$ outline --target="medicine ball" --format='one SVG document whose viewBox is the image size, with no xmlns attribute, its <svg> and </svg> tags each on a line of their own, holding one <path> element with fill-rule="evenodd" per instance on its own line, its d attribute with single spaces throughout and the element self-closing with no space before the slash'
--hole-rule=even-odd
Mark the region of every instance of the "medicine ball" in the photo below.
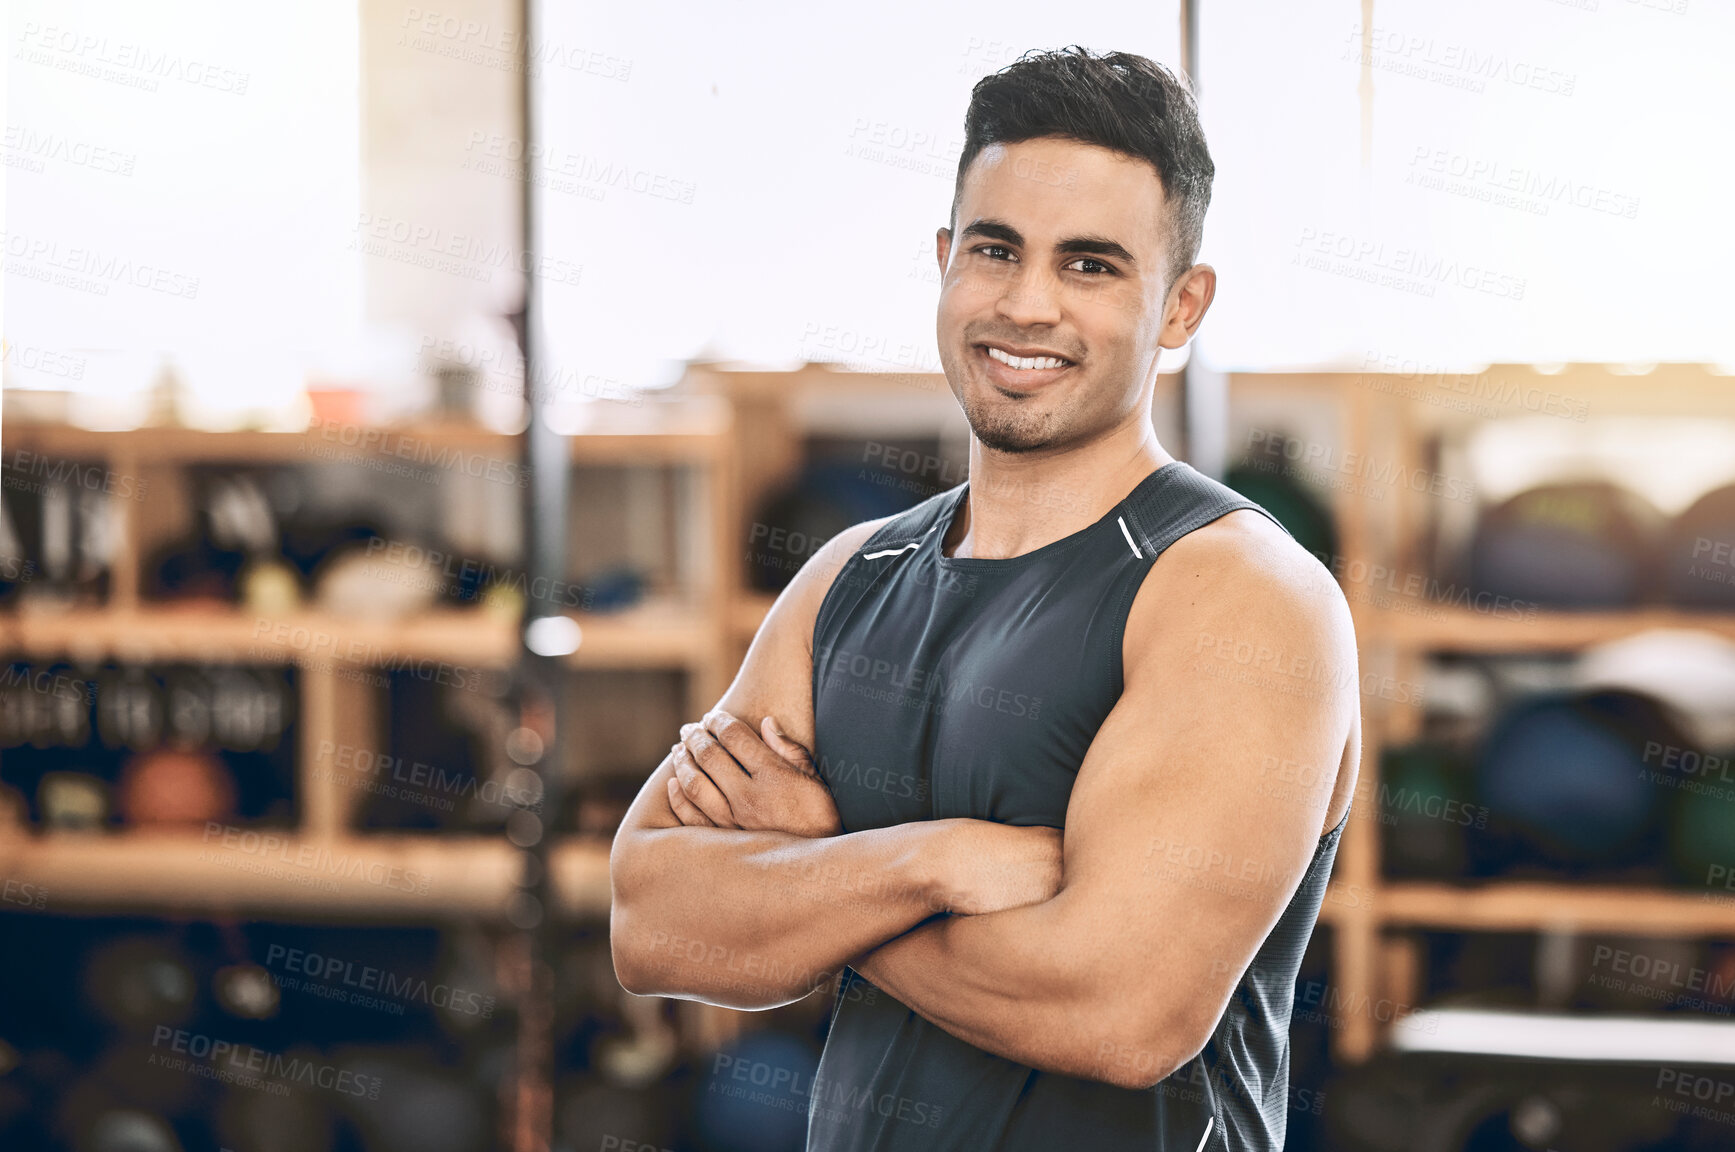
<svg viewBox="0 0 1735 1152">
<path fill-rule="evenodd" d="M 1626 691 L 1608 689 L 1569 695 L 1551 695 L 1522 701 L 1497 721 L 1482 747 L 1477 768 L 1478 795 L 1489 810 L 1487 836 L 1472 840 L 1483 872 L 1534 867 L 1574 871 L 1630 867 L 1654 858 L 1662 808 L 1661 791 L 1648 777 L 1644 751 L 1648 743 L 1682 743 L 1678 724 L 1665 707 L 1653 698 Z"/>
<path fill-rule="evenodd" d="M 1544 485 L 1518 494 L 1481 515 L 1471 547 L 1471 582 L 1477 591 L 1552 607 L 1575 609 L 1622 607 L 1639 603 L 1651 592 L 1653 559 L 1663 537 L 1662 515 L 1635 493 L 1607 481 Z"/>
<path fill-rule="evenodd" d="M 809 1038 L 767 1029 L 746 1033 L 719 1050 L 695 1083 L 694 1107 L 699 1146 L 706 1152 L 799 1152 L 804 1147 L 809 1109 L 813 1094 L 819 1054 Z M 830 1106 L 850 1108 L 853 1102 L 841 1102 Z"/>
<path fill-rule="evenodd" d="M 1735 484 L 1707 493 L 1676 518 L 1669 527 L 1663 552 L 1662 577 L 1664 594 L 1670 603 L 1688 608 L 1722 610 L 1735 609 Z"/>
<path fill-rule="evenodd" d="M 117 792 L 118 809 L 125 823 L 137 827 L 165 827 L 198 828 L 209 822 L 224 822 L 235 819 L 236 785 L 223 759 L 212 751 L 165 747 L 131 756 L 124 764 Z"/>
<path fill-rule="evenodd" d="M 1735 816 L 1735 748 L 1702 753 L 1696 749 L 1664 746 L 1667 754 L 1649 757 L 1652 780 L 1672 793 L 1668 825 L 1668 853 L 1673 877 L 1684 886 L 1710 889 L 1735 902 Z"/>
</svg>

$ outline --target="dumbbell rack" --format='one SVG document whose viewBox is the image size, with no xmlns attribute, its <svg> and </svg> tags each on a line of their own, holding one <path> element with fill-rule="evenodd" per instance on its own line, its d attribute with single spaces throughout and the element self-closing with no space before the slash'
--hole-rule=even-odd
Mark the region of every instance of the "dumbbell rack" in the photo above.
<svg viewBox="0 0 1735 1152">
<path fill-rule="evenodd" d="M 269 619 L 240 606 L 221 608 L 149 604 L 140 597 L 140 557 L 170 526 L 187 519 L 177 470 L 194 463 L 307 464 L 335 448 L 325 430 L 208 432 L 181 428 L 93 431 L 65 425 L 9 423 L 6 450 L 100 465 L 145 495 L 117 501 L 118 531 L 106 605 L 58 610 L 33 606 L 0 614 L 0 656 L 11 660 L 112 659 L 121 662 L 279 663 L 296 666 L 300 701 L 295 791 L 301 822 L 274 851 L 293 856 L 308 845 L 376 874 L 375 864 L 428 878 L 426 895 L 370 883 L 323 891 L 200 859 L 212 847 L 201 832 L 124 831 L 116 834 L 34 834 L 0 828 L 0 874 L 46 891 L 52 911 L 91 914 L 201 912 L 317 922 L 360 919 L 433 923 L 456 916 L 498 919 L 515 887 L 518 851 L 503 840 L 399 834 L 356 835 L 349 829 L 353 792 L 341 786 L 320 748 L 376 746 L 375 694 L 354 689 L 343 673 L 359 671 L 308 638 L 335 637 L 372 657 L 441 660 L 471 668 L 511 668 L 519 653 L 516 623 L 478 610 L 434 610 L 397 622 L 343 620 L 313 609 Z M 569 438 L 575 465 L 688 465 L 701 476 L 700 523 L 689 528 L 713 554 L 702 566 L 711 578 L 700 587 L 610 614 L 577 613 L 583 642 L 565 662 L 576 669 L 672 669 L 686 672 L 690 707 L 695 716 L 717 699 L 733 670 L 725 662 L 725 608 L 737 566 L 716 525 L 731 522 L 728 406 L 698 396 L 664 414 L 625 410 L 612 422 Z M 565 917 L 605 917 L 609 898 L 606 839 L 567 836 L 552 851 L 552 871 Z M 466 424 L 425 424 L 392 430 L 431 451 L 459 450 L 511 462 L 520 452 L 517 438 Z M 337 458 L 366 459 L 363 450 L 338 448 Z"/>
</svg>

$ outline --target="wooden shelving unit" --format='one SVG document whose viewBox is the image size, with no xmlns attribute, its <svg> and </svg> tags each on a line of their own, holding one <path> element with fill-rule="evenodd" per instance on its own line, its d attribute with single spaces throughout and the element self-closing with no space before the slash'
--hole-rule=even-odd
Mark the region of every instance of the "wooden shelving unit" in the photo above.
<svg viewBox="0 0 1735 1152">
<path fill-rule="evenodd" d="M 1385 881 L 1380 864 L 1378 814 L 1365 798 L 1378 796 L 1379 761 L 1385 748 L 1413 739 L 1421 726 L 1417 711 L 1371 695 L 1364 697 L 1362 780 L 1320 921 L 1334 929 L 1334 983 L 1346 1003 L 1388 1000 L 1414 1008 L 1419 989 L 1419 968 L 1414 944 L 1388 930 L 1479 932 L 1604 932 L 1680 938 L 1735 938 L 1735 898 L 1725 903 L 1674 889 L 1500 881 L 1465 885 Z M 1460 432 L 1477 422 L 1537 415 L 1538 396 L 1559 401 L 1550 415 L 1716 417 L 1735 421 L 1735 381 L 1696 365 L 1663 365 L 1644 375 L 1624 374 L 1599 365 L 1569 365 L 1553 373 L 1522 365 L 1497 365 L 1474 377 L 1455 374 L 1308 373 L 1234 376 L 1231 396 L 1308 394 L 1331 401 L 1339 421 L 1338 443 L 1347 451 L 1376 454 L 1405 468 L 1420 467 L 1427 439 Z M 1693 629 L 1735 639 L 1735 614 L 1646 606 L 1627 611 L 1538 611 L 1520 618 L 1402 597 L 1404 608 L 1381 607 L 1353 594 L 1350 599 L 1363 666 L 1414 677 L 1429 654 L 1562 654 L 1656 629 Z M 1360 563 L 1408 573 L 1420 570 L 1421 498 L 1377 502 L 1339 488 L 1331 494 L 1345 567 Z M 1383 1025 L 1370 1013 L 1344 1013 L 1333 1038 L 1337 1056 L 1352 1063 L 1367 1059 L 1383 1041 Z"/>
<path fill-rule="evenodd" d="M 56 907 L 97 913 L 188 912 L 254 915 L 301 921 L 384 920 L 435 922 L 455 916 L 500 917 L 514 888 L 517 850 L 502 839 L 459 835 L 356 835 L 348 829 L 352 797 L 318 761 L 321 746 L 368 746 L 372 699 L 349 682 L 370 667 L 437 660 L 462 669 L 507 668 L 518 658 L 517 622 L 481 608 L 432 610 L 397 620 L 352 619 L 313 609 L 271 618 L 238 606 L 151 604 L 140 599 L 139 561 L 150 525 L 149 501 L 170 498 L 160 486 L 187 464 L 364 462 L 473 471 L 476 460 L 517 465 L 519 438 L 468 425 L 432 424 L 372 429 L 318 422 L 299 433 L 148 428 L 111 432 L 44 424 L 12 424 L 5 429 L 8 450 L 105 465 L 113 475 L 146 485 L 143 497 L 118 500 L 119 533 L 107 605 L 59 610 L 37 604 L 0 615 L 0 657 L 41 661 L 70 658 L 295 665 L 300 682 L 296 787 L 303 822 L 295 829 L 246 829 L 246 839 L 144 830 L 110 835 L 0 833 L 0 874 L 47 889 Z M 580 669 L 673 669 L 687 672 L 695 714 L 715 700 L 734 668 L 726 665 L 737 560 L 720 526 L 732 523 L 731 410 L 721 398 L 699 395 L 673 402 L 611 407 L 607 420 L 572 432 L 572 460 L 582 465 L 688 465 L 701 476 L 700 514 L 714 577 L 683 599 L 653 597 L 623 612 L 574 614 L 582 639 L 568 663 Z M 555 848 L 554 865 L 564 913 L 574 917 L 606 916 L 608 841 L 574 836 Z"/>
<path fill-rule="evenodd" d="M 336 892 L 248 868 L 247 852 L 218 860 L 201 836 L 9 837 L 0 832 L 0 869 L 48 888 L 57 903 L 96 910 L 205 909 L 307 919 L 435 919 L 452 914 L 495 915 L 510 888 L 511 849 L 501 842 L 465 837 L 355 836 L 346 828 L 349 799 L 318 778 L 310 750 L 366 722 L 328 652 L 307 650 L 295 630 L 341 635 L 362 650 L 487 667 L 506 666 L 518 651 L 512 622 L 477 612 L 440 611 L 394 622 L 345 620 L 313 611 L 265 623 L 248 612 L 148 607 L 138 597 L 139 502 L 127 500 L 109 607 L 0 615 L 0 653 L 33 659 L 86 653 L 127 659 L 290 662 L 302 669 L 301 770 L 305 819 L 272 853 L 341 859 L 364 875 L 394 868 L 427 877 L 428 894 L 347 878 Z M 573 435 L 573 460 L 589 464 L 664 462 L 693 465 L 705 475 L 703 546 L 714 578 L 685 601 L 651 600 L 621 614 L 579 614 L 583 640 L 571 662 L 585 668 L 680 668 L 689 672 L 694 715 L 719 697 L 775 597 L 742 587 L 742 554 L 760 498 L 800 469 L 803 426 L 814 413 L 897 411 L 900 434 L 955 417 L 955 406 L 940 375 L 875 375 L 811 365 L 793 372 L 742 372 L 697 366 L 682 401 L 616 413 L 613 424 Z M 1679 937 L 1735 937 L 1735 905 L 1672 890 L 1505 882 L 1464 885 L 1385 882 L 1380 867 L 1378 814 L 1371 804 L 1383 749 L 1415 737 L 1417 712 L 1370 696 L 1364 699 L 1363 781 L 1320 920 L 1333 931 L 1334 984 L 1348 1003 L 1384 999 L 1414 1005 L 1419 964 L 1404 931 L 1603 931 Z M 1582 365 L 1551 374 L 1499 365 L 1483 375 L 1502 384 L 1478 396 L 1473 412 L 1419 391 L 1441 383 L 1365 372 L 1234 376 L 1231 397 L 1311 397 L 1332 407 L 1338 444 L 1419 468 L 1427 438 L 1477 421 L 1533 414 L 1521 398 L 1539 389 L 1584 403 L 1590 415 L 1735 416 L 1735 383 L 1694 366 L 1664 366 L 1642 379 Z M 1654 607 L 1625 612 L 1544 612 L 1514 620 L 1449 605 L 1385 607 L 1351 596 L 1364 671 L 1413 676 L 1430 653 L 1566 653 L 1655 628 L 1699 629 L 1735 639 L 1735 615 Z M 345 459 L 340 432 L 91 431 L 55 426 L 8 426 L 7 447 L 106 462 L 119 473 L 149 477 L 191 462 Z M 1373 501 L 1341 488 L 1330 496 L 1344 559 L 1414 570 L 1420 516 L 1413 500 Z M 607 912 L 607 843 L 571 840 L 556 854 L 569 915 Z M 442 447 L 516 458 L 515 438 L 470 427 L 433 425 L 387 431 L 437 457 Z M 1339 1058 L 1359 1062 L 1380 1046 L 1383 1026 L 1368 1013 L 1346 1013 L 1333 1036 Z"/>
</svg>

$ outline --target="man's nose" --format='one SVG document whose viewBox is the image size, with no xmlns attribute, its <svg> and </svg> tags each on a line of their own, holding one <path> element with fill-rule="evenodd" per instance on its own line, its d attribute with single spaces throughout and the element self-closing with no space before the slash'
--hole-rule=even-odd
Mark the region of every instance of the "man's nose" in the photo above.
<svg viewBox="0 0 1735 1152">
<path fill-rule="evenodd" d="M 1049 271 L 1024 266 L 1017 275 L 1009 277 L 1002 283 L 1000 295 L 996 303 L 997 311 L 1010 321 L 1021 326 L 1051 325 L 1059 321 L 1058 288 L 1055 278 Z"/>
</svg>

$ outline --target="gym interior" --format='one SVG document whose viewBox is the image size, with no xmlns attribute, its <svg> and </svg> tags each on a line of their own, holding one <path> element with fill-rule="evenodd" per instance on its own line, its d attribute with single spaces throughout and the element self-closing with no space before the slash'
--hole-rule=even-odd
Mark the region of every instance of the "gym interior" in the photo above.
<svg viewBox="0 0 1735 1152">
<path fill-rule="evenodd" d="M 1217 299 L 1193 343 L 1161 361 L 1151 422 L 1168 451 L 1268 508 L 1338 581 L 1356 625 L 1364 750 L 1350 821 L 1294 993 L 1286 1147 L 1351 1152 L 1643 1152 L 1735 1148 L 1735 352 L 1729 215 L 1735 9 L 1699 0 L 1535 0 L 1520 6 L 1348 0 L 809 7 L 371 0 L 274 7 L 21 1 L 8 16 L 0 561 L 0 1148 L 82 1152 L 782 1151 L 799 1149 L 831 1006 L 826 992 L 762 1013 L 622 991 L 608 949 L 610 837 L 681 726 L 716 704 L 776 596 L 828 538 L 963 483 L 971 438 L 936 351 L 934 234 L 950 205 L 971 86 L 1031 49 L 1076 44 L 1141 53 L 1191 75 L 1217 172 L 1200 258 L 1219 270 Z M 1271 763 L 1279 786 L 1311 769 Z"/>
</svg>

